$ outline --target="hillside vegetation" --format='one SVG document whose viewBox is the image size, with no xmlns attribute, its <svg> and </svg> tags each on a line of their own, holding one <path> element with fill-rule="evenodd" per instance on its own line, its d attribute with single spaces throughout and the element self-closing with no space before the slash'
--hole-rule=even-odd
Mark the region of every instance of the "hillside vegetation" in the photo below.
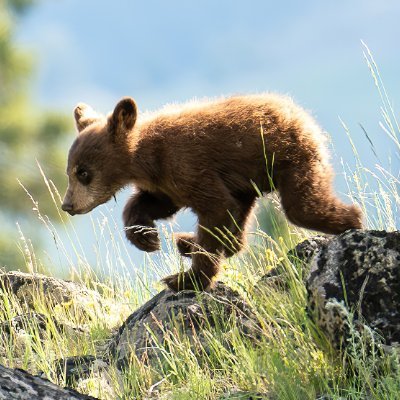
<svg viewBox="0 0 400 400">
<path fill-rule="evenodd" d="M 52 381 L 63 386 L 71 385 L 81 392 L 103 399 L 157 398 L 162 399 L 314 399 L 324 395 L 332 399 L 399 399 L 400 379 L 398 360 L 378 350 L 371 353 L 356 338 L 343 355 L 335 352 L 309 319 L 306 310 L 306 291 L 303 281 L 305 272 L 303 264 L 287 257 L 288 250 L 313 233 L 290 226 L 280 219 L 274 236 L 267 235 L 255 222 L 246 250 L 240 255 L 225 261 L 220 279 L 241 294 L 255 315 L 261 331 L 256 339 L 242 335 L 238 330 L 235 318 L 221 315 L 221 325 L 204 326 L 202 333 L 207 342 L 207 351 L 191 344 L 187 337 L 173 331 L 159 347 L 159 361 L 150 365 L 133 356 L 126 370 L 121 373 L 115 364 L 102 373 L 91 372 L 91 376 L 68 383 L 65 375 L 56 368 L 54 362 L 65 357 L 100 354 L 110 337 L 129 315 L 162 288 L 157 282 L 164 276 L 183 267 L 181 259 L 172 245 L 170 234 L 165 230 L 170 249 L 155 262 L 150 259 L 137 273 L 123 261 L 129 254 L 130 249 L 121 245 L 123 233 L 117 229 L 111 214 L 105 214 L 101 221 L 92 220 L 94 235 L 105 259 L 99 256 L 97 265 L 89 265 L 72 221 L 59 211 L 58 219 L 51 220 L 41 212 L 40 205 L 33 200 L 39 222 L 47 228 L 59 251 L 59 257 L 67 259 L 70 267 L 69 278 L 93 290 L 84 304 L 80 299 L 54 303 L 40 291 L 29 293 L 29 306 L 5 290 L 1 291 L 0 321 L 9 321 L 18 315 L 34 311 L 44 316 L 45 330 L 34 317 L 19 330 L 11 328 L 9 334 L 1 334 L 0 363 L 6 366 L 26 369 L 33 373 L 41 371 Z M 378 165 L 374 171 L 366 170 L 359 159 L 349 132 L 349 139 L 354 148 L 356 167 L 351 170 L 344 166 L 349 189 L 348 198 L 362 206 L 366 219 L 366 227 L 385 230 L 394 230 L 399 227 L 400 188 L 398 172 L 384 169 Z M 382 134 L 391 137 L 397 158 L 400 151 L 400 129 L 373 59 L 365 47 L 367 62 L 382 100 Z M 20 234 L 27 269 L 32 272 L 46 272 L 43 261 L 37 257 L 29 239 Z M 285 285 L 264 285 L 261 290 L 256 289 L 259 279 L 275 267 L 285 272 Z M 53 184 L 42 174 L 56 213 L 62 200 Z M 67 231 L 68 243 L 62 243 L 59 230 Z M 272 199 L 267 207 L 277 207 L 276 200 Z M 59 330 L 58 323 L 72 328 Z"/>
</svg>

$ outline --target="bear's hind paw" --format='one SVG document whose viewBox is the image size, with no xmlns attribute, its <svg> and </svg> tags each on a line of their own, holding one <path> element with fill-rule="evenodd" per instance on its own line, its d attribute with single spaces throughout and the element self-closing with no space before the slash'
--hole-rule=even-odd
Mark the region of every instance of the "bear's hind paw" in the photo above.
<svg viewBox="0 0 400 400">
<path fill-rule="evenodd" d="M 175 292 L 179 292 L 184 290 L 199 291 L 205 291 L 212 286 L 212 281 L 204 276 L 202 277 L 196 274 L 195 274 L 190 270 L 185 272 L 171 275 L 166 277 L 162 279 L 162 282 L 166 284 L 169 289 Z"/>
<path fill-rule="evenodd" d="M 190 233 L 178 233 L 173 235 L 176 242 L 177 248 L 180 254 L 185 257 L 191 257 L 192 253 L 195 249 L 194 250 L 195 244 L 195 238 L 194 234 Z"/>
</svg>

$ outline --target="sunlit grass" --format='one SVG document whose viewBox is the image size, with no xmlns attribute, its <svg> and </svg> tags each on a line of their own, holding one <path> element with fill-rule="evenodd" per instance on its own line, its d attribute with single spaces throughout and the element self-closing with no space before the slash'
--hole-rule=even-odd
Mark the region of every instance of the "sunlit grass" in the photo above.
<svg viewBox="0 0 400 400">
<path fill-rule="evenodd" d="M 304 273 L 301 265 L 286 257 L 287 251 L 297 242 L 306 237 L 308 232 L 291 227 L 284 231 L 291 232 L 288 238 L 279 237 L 272 239 L 255 225 L 250 236 L 254 236 L 243 255 L 226 260 L 221 277 L 227 284 L 240 292 L 255 314 L 260 328 L 260 337 L 254 342 L 239 333 L 235 319 L 220 315 L 223 323 L 204 327 L 202 332 L 211 351 L 206 352 L 197 347 L 185 336 L 166 332 L 164 342 L 156 344 L 160 348 L 158 365 L 147 365 L 132 355 L 128 368 L 121 374 L 113 364 L 107 369 L 106 376 L 96 373 L 79 383 L 78 390 L 105 399 L 163 398 L 168 399 L 207 399 L 234 398 L 234 393 L 247 392 L 268 394 L 279 399 L 315 399 L 318 394 L 328 393 L 337 398 L 361 399 L 367 392 L 374 398 L 395 398 L 399 384 L 398 376 L 392 366 L 378 373 L 373 361 L 365 354 L 351 354 L 355 373 L 348 375 L 347 368 L 335 355 L 310 321 L 306 313 L 306 292 L 303 281 Z M 53 304 L 38 293 L 34 309 L 48 317 L 48 327 L 44 335 L 32 319 L 23 335 L 15 332 L 3 336 L 1 363 L 14 367 L 26 368 L 32 372 L 42 371 L 53 381 L 64 386 L 67 382 L 54 371 L 54 360 L 75 355 L 101 355 L 101 346 L 130 313 L 151 296 L 155 285 L 143 275 L 136 279 L 119 268 L 120 275 L 107 280 L 104 273 L 93 272 L 77 249 L 77 254 L 71 256 L 71 277 L 102 294 L 101 306 L 94 298 L 92 307 L 83 316 L 73 304 Z M 93 221 L 94 234 L 98 235 L 98 241 L 119 254 L 121 249 L 108 218 L 99 222 Z M 147 266 L 157 276 L 168 273 L 167 268 L 178 270 L 181 262 L 170 241 L 170 252 L 161 259 L 162 267 L 150 260 Z M 0 309 L 0 319 L 5 321 L 26 311 L 17 298 L 4 293 Z M 259 284 L 259 278 L 277 266 L 283 274 L 286 288 L 267 283 Z M 84 327 L 86 333 L 78 336 L 73 332 L 67 333 L 58 331 L 54 322 L 54 315 L 58 321 Z M 102 265 L 110 273 L 116 264 L 111 255 Z M 74 264 L 73 257 L 80 260 L 79 268 Z M 27 259 L 31 264 L 36 257 L 32 254 Z M 392 365 L 388 358 L 385 365 Z M 59 243 L 59 249 L 65 248 Z"/>
</svg>

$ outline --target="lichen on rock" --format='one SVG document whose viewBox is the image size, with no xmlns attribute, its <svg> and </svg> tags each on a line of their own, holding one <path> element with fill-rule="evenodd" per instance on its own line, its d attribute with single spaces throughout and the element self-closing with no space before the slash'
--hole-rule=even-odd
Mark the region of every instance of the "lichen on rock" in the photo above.
<svg viewBox="0 0 400 400">
<path fill-rule="evenodd" d="M 310 273 L 307 279 L 308 301 L 308 310 L 317 325 L 327 336 L 335 348 L 345 347 L 349 338 L 350 324 L 361 330 L 363 326 L 377 334 L 386 346 L 397 346 L 400 342 L 400 232 L 370 231 L 350 230 L 334 238 L 322 247 L 318 254 L 312 260 Z"/>
</svg>

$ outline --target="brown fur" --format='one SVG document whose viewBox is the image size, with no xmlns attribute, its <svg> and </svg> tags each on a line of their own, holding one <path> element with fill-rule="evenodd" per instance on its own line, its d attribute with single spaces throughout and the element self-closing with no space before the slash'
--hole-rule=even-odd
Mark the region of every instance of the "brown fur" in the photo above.
<svg viewBox="0 0 400 400">
<path fill-rule="evenodd" d="M 350 228 L 361 228 L 361 213 L 357 207 L 343 204 L 332 191 L 332 174 L 320 129 L 309 115 L 288 98 L 270 94 L 260 94 L 227 98 L 166 108 L 152 115 L 144 115 L 136 121 L 137 109 L 133 99 L 127 98 L 120 101 L 108 119 L 101 116 L 93 117 L 93 111 L 80 103 L 74 112 L 80 134 L 70 150 L 68 163 L 69 187 L 62 207 L 71 214 L 87 212 L 107 200 L 124 185 L 135 184 L 137 191 L 125 206 L 123 216 L 127 237 L 133 244 L 145 251 L 159 250 L 159 240 L 154 221 L 170 217 L 183 207 L 189 207 L 198 215 L 199 227 L 195 235 L 183 234 L 177 236 L 178 249 L 184 255 L 192 257 L 192 268 L 185 273 L 169 276 L 163 280 L 173 290 L 207 288 L 216 274 L 221 258 L 235 254 L 242 246 L 246 222 L 258 195 L 255 186 L 262 194 L 278 189 L 285 212 L 290 221 L 300 226 L 336 235 Z"/>
</svg>

